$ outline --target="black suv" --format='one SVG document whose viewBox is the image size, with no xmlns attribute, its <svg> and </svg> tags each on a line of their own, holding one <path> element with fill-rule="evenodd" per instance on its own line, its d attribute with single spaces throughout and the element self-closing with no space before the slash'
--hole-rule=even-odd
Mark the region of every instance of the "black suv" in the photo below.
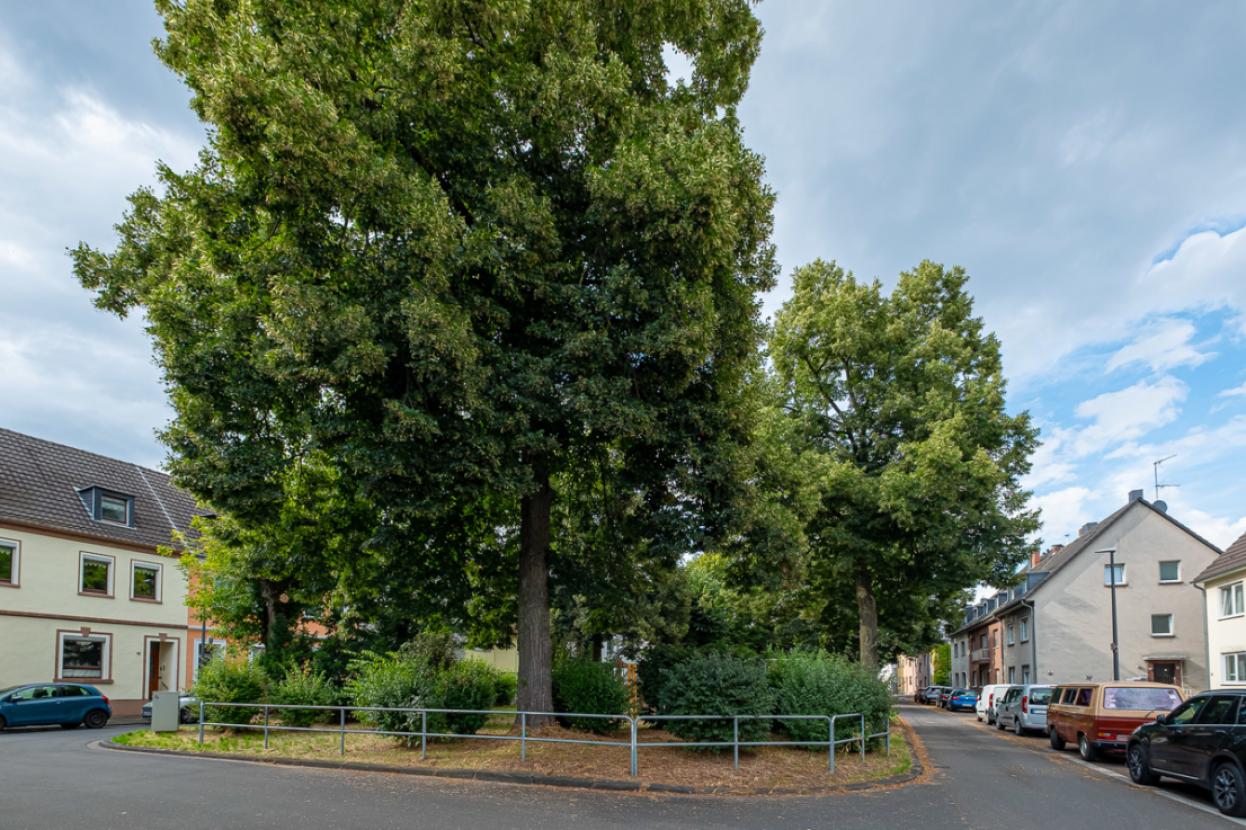
<svg viewBox="0 0 1246 830">
<path fill-rule="evenodd" d="M 1168 713 L 1157 717 L 1155 722 L 1142 725 L 1130 737 L 1127 750 L 1127 763 L 1132 780 L 1137 784 L 1152 785 L 1163 775 L 1198 784 L 1210 791 L 1215 804 L 1222 813 L 1232 816 L 1246 816 L 1246 776 L 1242 773 L 1246 759 L 1246 690 L 1211 690 L 1192 697 Z"/>
</svg>

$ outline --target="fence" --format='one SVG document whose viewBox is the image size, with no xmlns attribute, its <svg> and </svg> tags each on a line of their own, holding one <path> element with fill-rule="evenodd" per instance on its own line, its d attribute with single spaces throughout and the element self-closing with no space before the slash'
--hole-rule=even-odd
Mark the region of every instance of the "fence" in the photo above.
<svg viewBox="0 0 1246 830">
<path fill-rule="evenodd" d="M 630 776 L 638 775 L 638 751 L 643 748 L 667 747 L 732 749 L 734 768 L 739 769 L 739 748 L 770 746 L 826 746 L 828 755 L 828 773 L 835 773 L 837 747 L 856 743 L 863 761 L 868 741 L 882 738 L 886 753 L 890 755 L 890 722 L 888 718 L 882 732 L 868 733 L 865 715 L 858 713 L 834 715 L 645 715 L 634 717 L 623 714 L 540 712 L 535 711 L 295 705 L 279 704 L 218 703 L 200 701 L 199 706 L 198 743 L 204 745 L 206 727 L 263 730 L 265 750 L 272 732 L 306 732 L 339 735 L 339 754 L 345 755 L 347 735 L 378 735 L 420 740 L 421 759 L 426 757 L 428 738 L 438 738 L 516 741 L 520 744 L 520 760 L 526 760 L 528 743 L 604 746 L 630 749 Z M 529 717 L 599 719 L 624 722 L 628 727 L 628 741 L 584 738 L 561 738 L 528 734 Z M 732 741 L 642 741 L 637 736 L 640 722 L 657 723 L 674 720 L 733 721 Z M 739 726 L 741 720 L 803 720 L 826 721 L 828 738 L 824 741 L 740 741 Z M 435 732 L 428 729 L 429 714 L 511 717 L 519 719 L 520 734 Z M 420 718 L 420 731 L 347 728 L 347 713 L 397 713 Z M 332 711 L 338 714 L 338 726 L 294 726 L 271 723 L 271 712 L 283 710 Z M 263 724 L 213 722 L 205 719 L 207 707 L 262 710 Z M 856 731 L 846 737 L 837 737 L 836 726 L 841 721 L 853 724 Z"/>
</svg>

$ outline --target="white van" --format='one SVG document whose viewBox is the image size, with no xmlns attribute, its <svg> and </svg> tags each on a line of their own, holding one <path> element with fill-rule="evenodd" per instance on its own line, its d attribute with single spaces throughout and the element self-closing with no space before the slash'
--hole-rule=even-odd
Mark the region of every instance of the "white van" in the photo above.
<svg viewBox="0 0 1246 830">
<path fill-rule="evenodd" d="M 978 702 L 975 709 L 978 721 L 994 724 L 997 718 L 998 708 L 1006 692 L 1013 684 L 990 684 L 983 687 L 979 695 Z"/>
</svg>

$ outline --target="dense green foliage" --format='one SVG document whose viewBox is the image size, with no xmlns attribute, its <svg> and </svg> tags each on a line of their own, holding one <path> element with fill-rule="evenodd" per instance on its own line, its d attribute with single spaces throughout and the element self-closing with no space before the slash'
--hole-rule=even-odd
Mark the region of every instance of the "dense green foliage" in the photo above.
<svg viewBox="0 0 1246 830">
<path fill-rule="evenodd" d="M 939 643 L 934 649 L 932 672 L 932 684 L 948 686 L 951 676 L 951 646 L 947 643 Z"/>
<path fill-rule="evenodd" d="M 656 711 L 662 699 L 662 689 L 669 669 L 695 656 L 699 651 L 693 646 L 685 644 L 659 643 L 648 648 L 643 651 L 638 662 L 637 670 L 641 696 L 645 704 Z"/>
<path fill-rule="evenodd" d="M 817 652 L 795 652 L 774 656 L 769 662 L 769 681 L 775 692 L 774 710 L 776 714 L 835 715 L 855 713 L 865 715 L 870 732 L 883 730 L 891 708 L 891 696 L 887 687 L 873 671 L 840 657 Z M 795 740 L 826 742 L 828 731 L 827 723 L 821 721 L 798 719 L 780 719 L 778 725 Z M 856 732 L 860 724 L 847 721 L 837 724 L 837 738 Z"/>
<path fill-rule="evenodd" d="M 658 709 L 663 715 L 744 715 L 757 716 L 774 714 L 774 694 L 768 682 L 765 660 L 710 652 L 693 656 L 666 669 L 663 673 Z M 660 721 L 662 726 L 678 737 L 692 741 L 732 741 L 734 725 L 730 717 L 704 720 L 682 720 Z M 764 740 L 770 729 L 771 721 L 766 718 L 751 718 L 739 721 L 739 740 Z"/>
<path fill-rule="evenodd" d="M 589 659 L 563 659 L 555 664 L 552 677 L 555 706 L 558 712 L 594 714 L 624 714 L 628 705 L 628 695 L 626 687 L 616 676 L 610 664 Z M 562 719 L 563 723 L 573 729 L 596 732 L 603 734 L 611 732 L 619 726 L 621 720 L 571 717 Z"/>
<path fill-rule="evenodd" d="M 269 703 L 298 706 L 335 706 L 341 703 L 341 692 L 325 675 L 314 672 L 308 665 L 300 667 L 290 667 L 280 679 L 270 687 Z M 301 709 L 276 710 L 276 715 L 287 725 L 304 727 L 319 723 L 338 722 L 339 712 L 331 710 Z"/>
<path fill-rule="evenodd" d="M 353 677 L 346 690 L 358 707 L 488 710 L 493 708 L 503 686 L 502 673 L 485 663 L 470 659 L 459 660 L 446 664 L 437 662 L 435 653 L 420 653 L 418 648 L 383 655 L 368 654 L 352 663 Z M 487 720 L 488 715 L 432 712 L 427 715 L 426 724 L 429 732 L 452 732 L 460 734 L 475 734 Z M 406 712 L 360 712 L 359 718 L 387 731 L 418 732 L 421 728 L 421 714 Z"/>
<path fill-rule="evenodd" d="M 201 667 L 191 691 L 200 701 L 218 703 L 260 703 L 266 700 L 269 684 L 269 678 L 259 664 L 238 656 L 229 656 L 223 659 L 211 660 Z M 205 718 L 211 722 L 238 724 L 247 724 L 258 714 L 259 709 L 210 706 L 205 709 Z"/>
<path fill-rule="evenodd" d="M 803 527 L 808 549 L 803 576 L 821 603 L 819 614 L 828 630 L 849 631 L 842 609 L 856 607 L 857 645 L 862 663 L 878 666 L 881 630 L 890 636 L 880 644 L 889 651 L 932 644 L 942 621 L 975 582 L 1007 583 L 1028 551 L 1027 536 L 1037 529 L 1036 514 L 1027 509 L 1028 494 L 1021 485 L 1037 437 L 1027 414 L 1007 414 L 999 342 L 974 315 L 964 270 L 926 262 L 901 275 L 889 296 L 877 280 L 862 283 L 833 263 L 818 261 L 795 270 L 792 295 L 777 315 L 770 345 L 783 410 L 792 425 L 786 436 L 804 459 L 818 494 L 817 509 Z"/>
<path fill-rule="evenodd" d="M 510 672 L 503 671 L 498 673 L 497 682 L 497 693 L 495 697 L 494 706 L 509 707 L 515 706 L 518 682 L 517 674 Z"/>
</svg>

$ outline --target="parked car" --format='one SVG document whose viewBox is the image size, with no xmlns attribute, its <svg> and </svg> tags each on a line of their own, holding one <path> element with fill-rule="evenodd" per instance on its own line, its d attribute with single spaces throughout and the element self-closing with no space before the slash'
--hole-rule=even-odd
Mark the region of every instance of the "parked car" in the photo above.
<svg viewBox="0 0 1246 830">
<path fill-rule="evenodd" d="M 996 725 L 998 729 L 1011 728 L 1018 736 L 1029 730 L 1047 733 L 1047 711 L 1053 690 L 1052 686 L 1028 684 L 1010 687 L 1004 695 L 997 711 Z"/>
<path fill-rule="evenodd" d="M 1130 681 L 1108 682 L 1059 685 L 1053 692 L 1047 712 L 1047 729 L 1051 746 L 1060 751 L 1069 743 L 1076 743 L 1083 760 L 1094 760 L 1101 751 L 1122 751 L 1126 749 L 1133 731 L 1142 724 L 1153 720 L 1157 714 L 1165 714 L 1182 703 L 1182 691 L 1172 684 Z"/>
<path fill-rule="evenodd" d="M 922 690 L 922 698 L 920 702 L 924 704 L 931 705 L 936 704 L 937 702 L 938 695 L 942 687 L 934 685 L 931 685 Z"/>
<path fill-rule="evenodd" d="M 179 722 L 183 724 L 198 723 L 198 717 L 199 699 L 186 693 L 180 695 L 179 702 Z M 152 714 L 152 704 L 150 700 L 141 707 L 140 716 L 144 722 L 150 723 Z"/>
<path fill-rule="evenodd" d="M 0 690 L 0 730 L 12 726 L 59 725 L 65 728 L 75 728 L 84 724 L 90 728 L 101 728 L 106 725 L 112 714 L 109 699 L 92 686 L 73 683 L 41 683 L 16 686 Z"/>
<path fill-rule="evenodd" d="M 979 699 L 975 709 L 978 721 L 990 724 L 995 723 L 998 702 L 1002 699 L 1003 694 L 1009 688 L 1009 684 L 988 684 L 982 688 L 979 694 Z"/>
<path fill-rule="evenodd" d="M 920 704 L 925 703 L 926 694 L 930 687 L 923 687 L 916 690 L 913 697 L 914 702 Z"/>
<path fill-rule="evenodd" d="M 1195 783 L 1209 790 L 1216 806 L 1222 813 L 1232 816 L 1246 816 L 1246 783 L 1242 771 L 1246 758 L 1246 689 L 1222 689 L 1195 695 L 1155 721 L 1141 725 L 1130 738 L 1127 753 L 1127 763 L 1132 781 L 1144 785 L 1153 785 L 1162 776 Z"/>
<path fill-rule="evenodd" d="M 936 702 L 940 708 L 946 708 L 950 697 L 954 690 L 952 687 L 940 686 Z"/>
<path fill-rule="evenodd" d="M 975 711 L 979 697 L 977 693 L 970 689 L 955 689 L 950 694 L 946 706 L 949 711 Z"/>
</svg>

